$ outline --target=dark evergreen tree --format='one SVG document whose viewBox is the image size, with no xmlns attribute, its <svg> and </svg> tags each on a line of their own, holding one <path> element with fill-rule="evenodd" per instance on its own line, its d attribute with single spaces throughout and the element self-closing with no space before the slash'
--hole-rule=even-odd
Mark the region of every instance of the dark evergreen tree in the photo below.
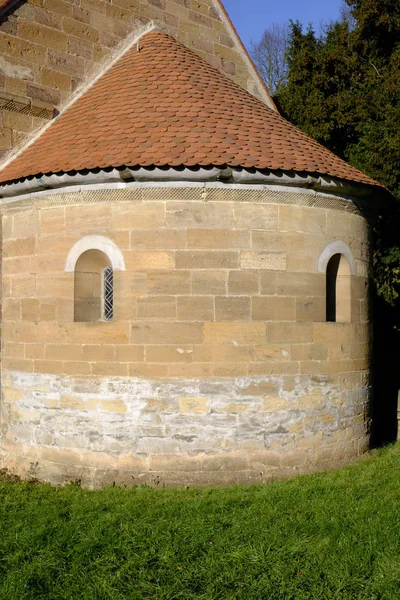
<svg viewBox="0 0 400 600">
<path fill-rule="evenodd" d="M 400 200 L 400 0 L 346 0 L 350 13 L 350 18 L 344 14 L 341 20 L 327 25 L 322 35 L 317 37 L 310 26 L 305 32 L 299 22 L 291 23 L 288 55 L 288 73 L 286 82 L 279 87 L 275 99 L 283 115 L 305 132 L 346 160 L 383 184 Z M 400 220 L 394 209 L 391 217 L 378 220 L 376 224 L 375 277 L 378 292 L 393 305 L 400 299 Z"/>
<path fill-rule="evenodd" d="M 400 201 L 400 0 L 345 0 L 346 7 L 340 20 L 327 25 L 322 35 L 317 36 L 310 26 L 304 31 L 299 23 L 291 23 L 287 57 L 288 67 L 286 80 L 280 85 L 274 98 L 283 115 L 305 132 L 337 154 L 381 183 Z M 372 221 L 374 232 L 374 288 L 378 295 L 371 304 L 374 308 L 373 381 L 374 389 L 371 413 L 373 420 L 372 443 L 379 444 L 393 441 L 397 435 L 396 411 L 400 386 L 400 205 L 393 202 L 392 206 Z"/>
</svg>

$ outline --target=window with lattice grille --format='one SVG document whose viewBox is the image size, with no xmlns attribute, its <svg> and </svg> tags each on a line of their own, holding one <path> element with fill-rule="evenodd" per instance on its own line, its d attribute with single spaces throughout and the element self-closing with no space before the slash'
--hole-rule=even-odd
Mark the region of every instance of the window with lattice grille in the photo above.
<svg viewBox="0 0 400 600">
<path fill-rule="evenodd" d="M 113 320 L 114 304 L 114 286 L 113 267 L 106 267 L 103 272 L 103 283 L 104 305 L 104 320 L 109 321 Z"/>
<path fill-rule="evenodd" d="M 108 321 L 113 320 L 113 269 L 106 254 L 96 249 L 92 249 L 81 254 L 75 265 L 74 278 L 74 320 L 79 322 Z"/>
</svg>

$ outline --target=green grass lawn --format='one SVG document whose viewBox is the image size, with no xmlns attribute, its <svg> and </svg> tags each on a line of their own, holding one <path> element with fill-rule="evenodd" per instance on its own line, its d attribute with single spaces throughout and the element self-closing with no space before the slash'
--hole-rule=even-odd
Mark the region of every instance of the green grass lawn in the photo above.
<svg viewBox="0 0 400 600">
<path fill-rule="evenodd" d="M 111 488 L 100 491 L 86 491 L 74 485 L 58 488 L 37 484 L 0 482 L 0 600 L 27 599 L 193 599 L 321 599 L 400 600 L 400 444 L 378 452 L 358 465 L 333 472 L 302 477 L 262 486 L 199 490 L 155 490 L 141 487 L 130 489 Z"/>
</svg>

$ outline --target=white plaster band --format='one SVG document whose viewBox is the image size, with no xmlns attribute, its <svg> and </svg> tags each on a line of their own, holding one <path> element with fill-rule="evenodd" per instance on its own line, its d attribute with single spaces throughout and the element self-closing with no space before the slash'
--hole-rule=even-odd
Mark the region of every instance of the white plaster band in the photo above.
<svg viewBox="0 0 400 600">
<path fill-rule="evenodd" d="M 104 253 L 109 259 L 114 270 L 125 271 L 125 265 L 123 256 L 117 245 L 111 239 L 98 235 L 89 235 L 84 237 L 74 244 L 68 255 L 65 266 L 65 272 L 74 272 L 76 263 L 78 259 L 85 251 L 92 250 L 98 250 Z"/>
</svg>

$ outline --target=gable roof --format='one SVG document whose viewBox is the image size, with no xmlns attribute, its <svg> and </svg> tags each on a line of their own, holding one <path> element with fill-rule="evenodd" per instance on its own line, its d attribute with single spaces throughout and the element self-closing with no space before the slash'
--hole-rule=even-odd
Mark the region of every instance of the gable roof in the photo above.
<svg viewBox="0 0 400 600">
<path fill-rule="evenodd" d="M 132 47 L 82 96 L 67 110 L 54 120 L 38 139 L 29 146 L 0 172 L 0 182 L 8 182 L 43 174 L 71 172 L 129 166 L 227 166 L 263 170 L 278 170 L 325 175 L 356 182 L 379 186 L 375 181 L 349 165 L 295 127 L 167 34 L 154 31 L 142 37 L 139 47 Z"/>
</svg>

